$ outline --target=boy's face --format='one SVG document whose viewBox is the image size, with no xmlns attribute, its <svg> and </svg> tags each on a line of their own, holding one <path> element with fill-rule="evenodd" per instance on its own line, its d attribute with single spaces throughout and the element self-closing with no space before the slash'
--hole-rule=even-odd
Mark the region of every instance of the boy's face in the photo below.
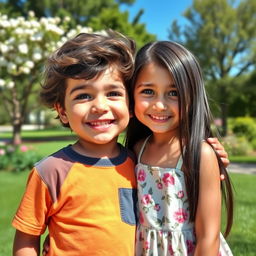
<svg viewBox="0 0 256 256">
<path fill-rule="evenodd" d="M 119 73 L 115 67 L 110 67 L 96 78 L 90 80 L 78 79 L 67 79 L 67 85 L 65 97 L 64 108 L 59 105 L 55 106 L 62 122 L 66 124 L 69 123 L 70 127 L 78 136 L 82 141 L 95 144 L 106 144 L 117 139 L 118 135 L 127 127 L 129 120 L 128 96 L 125 86 Z"/>
</svg>

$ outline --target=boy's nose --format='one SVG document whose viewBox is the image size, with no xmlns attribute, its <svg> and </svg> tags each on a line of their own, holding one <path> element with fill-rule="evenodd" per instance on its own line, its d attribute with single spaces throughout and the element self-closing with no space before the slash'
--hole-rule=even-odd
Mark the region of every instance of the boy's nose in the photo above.
<svg viewBox="0 0 256 256">
<path fill-rule="evenodd" d="M 96 98 L 93 102 L 92 108 L 92 112 L 95 113 L 103 113 L 108 111 L 108 107 L 107 100 L 103 98 Z"/>
</svg>

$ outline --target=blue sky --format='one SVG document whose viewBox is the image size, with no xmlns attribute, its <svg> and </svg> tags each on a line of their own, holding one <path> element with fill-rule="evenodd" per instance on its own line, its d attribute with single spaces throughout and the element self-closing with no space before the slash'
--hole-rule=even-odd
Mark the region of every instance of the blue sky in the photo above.
<svg viewBox="0 0 256 256">
<path fill-rule="evenodd" d="M 140 22 L 145 23 L 147 30 L 151 33 L 156 34 L 159 40 L 168 40 L 168 30 L 173 20 L 178 20 L 180 24 L 184 23 L 185 19 L 183 18 L 182 14 L 188 7 L 192 5 L 193 0 L 136 0 L 134 4 L 130 7 L 131 6 L 122 6 L 120 10 L 128 10 L 130 14 L 130 21 L 136 15 L 141 8 L 144 8 L 144 13 L 141 17 Z"/>
</svg>

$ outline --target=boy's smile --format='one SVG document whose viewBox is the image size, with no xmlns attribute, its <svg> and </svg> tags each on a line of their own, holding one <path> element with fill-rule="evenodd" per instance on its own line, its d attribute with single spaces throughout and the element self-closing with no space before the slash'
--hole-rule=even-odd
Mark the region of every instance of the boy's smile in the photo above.
<svg viewBox="0 0 256 256">
<path fill-rule="evenodd" d="M 87 146 L 86 144 L 95 144 L 100 145 L 116 142 L 118 135 L 127 127 L 129 120 L 128 97 L 125 86 L 119 73 L 114 65 L 95 78 L 90 80 L 78 79 L 67 79 L 67 85 L 65 99 L 65 106 L 64 108 L 59 105 L 56 108 L 63 123 L 69 124 L 71 128 L 79 137 L 79 142 Z"/>
</svg>

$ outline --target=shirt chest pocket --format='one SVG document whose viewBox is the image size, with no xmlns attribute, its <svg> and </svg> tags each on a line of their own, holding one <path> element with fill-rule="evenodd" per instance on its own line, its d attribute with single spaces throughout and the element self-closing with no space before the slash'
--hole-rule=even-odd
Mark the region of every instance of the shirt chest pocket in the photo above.
<svg viewBox="0 0 256 256">
<path fill-rule="evenodd" d="M 137 215 L 137 189 L 123 188 L 119 188 L 119 201 L 121 217 L 122 221 L 128 224 L 132 225 L 136 225 Z"/>
</svg>

